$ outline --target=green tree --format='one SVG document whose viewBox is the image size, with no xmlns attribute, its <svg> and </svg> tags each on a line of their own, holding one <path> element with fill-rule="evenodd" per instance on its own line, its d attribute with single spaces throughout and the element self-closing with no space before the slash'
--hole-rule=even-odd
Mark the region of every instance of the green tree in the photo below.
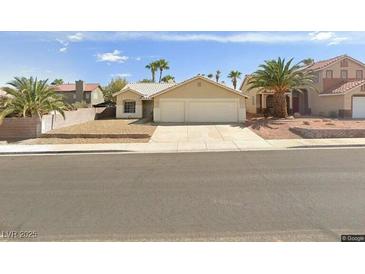
<svg viewBox="0 0 365 274">
<path fill-rule="evenodd" d="M 164 59 L 159 59 L 161 60 L 156 61 L 157 65 L 157 67 L 160 73 L 159 76 L 159 82 L 161 82 L 162 77 L 162 73 L 165 69 L 166 70 L 170 69 L 168 62 Z"/>
<path fill-rule="evenodd" d="M 54 79 L 54 81 L 50 84 L 53 85 L 59 85 L 64 84 L 64 80 L 59 78 L 58 79 Z"/>
<path fill-rule="evenodd" d="M 211 73 L 210 73 L 206 76 L 210 79 L 214 78 L 213 77 L 213 74 Z"/>
<path fill-rule="evenodd" d="M 141 79 L 143 80 L 139 80 L 138 83 L 155 83 L 150 79 Z"/>
<path fill-rule="evenodd" d="M 152 82 L 155 82 L 155 74 L 158 68 L 158 61 L 154 61 L 144 67 L 150 70 L 152 75 Z"/>
<path fill-rule="evenodd" d="M 175 77 L 174 77 L 170 75 L 168 75 L 164 76 L 161 80 L 161 82 L 166 83 L 171 82 L 175 82 Z"/>
<path fill-rule="evenodd" d="M 38 80 L 32 77 L 28 78 L 22 77 L 15 77 L 14 80 L 8 83 L 9 87 L 3 89 L 10 95 L 6 100 L 0 114 L 0 122 L 8 115 L 14 115 L 20 117 L 37 117 L 41 118 L 43 115 L 53 111 L 59 112 L 64 118 L 64 112 L 67 108 L 63 101 L 62 97 L 58 95 L 53 87 L 47 84 L 48 80 Z"/>
<path fill-rule="evenodd" d="M 216 82 L 218 83 L 220 78 L 221 72 L 220 70 L 217 70 L 215 76 Z"/>
<path fill-rule="evenodd" d="M 105 88 L 104 86 L 103 93 L 105 101 L 110 101 L 114 102 L 115 101 L 115 97 L 113 97 L 113 94 L 119 91 L 124 88 L 127 84 L 128 83 L 126 79 L 125 78 L 118 77 L 111 79 L 111 80 Z"/>
<path fill-rule="evenodd" d="M 313 64 L 314 63 L 314 59 L 310 58 L 305 58 L 307 59 L 302 60 L 302 63 L 307 66 Z"/>
<path fill-rule="evenodd" d="M 310 71 L 304 70 L 300 63 L 292 65 L 293 57 L 287 63 L 285 59 L 278 58 L 277 60 L 264 61 L 266 62 L 259 66 L 258 70 L 254 72 L 248 82 L 249 86 L 249 91 L 257 87 L 260 91 L 264 90 L 273 92 L 273 112 L 274 117 L 283 118 L 287 117 L 286 98 L 285 93 L 296 90 L 300 91 L 306 88 L 315 89 L 313 82 L 314 77 Z"/>
<path fill-rule="evenodd" d="M 229 73 L 228 78 L 232 79 L 231 80 L 234 88 L 235 90 L 237 86 L 237 80 L 241 78 L 242 73 L 236 70 L 236 71 L 233 70 Z"/>
</svg>

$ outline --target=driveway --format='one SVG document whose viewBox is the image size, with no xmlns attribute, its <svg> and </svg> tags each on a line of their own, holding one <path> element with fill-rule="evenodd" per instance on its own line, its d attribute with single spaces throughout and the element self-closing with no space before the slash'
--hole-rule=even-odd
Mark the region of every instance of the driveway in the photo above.
<svg viewBox="0 0 365 274">
<path fill-rule="evenodd" d="M 263 139 L 248 128 L 243 126 L 242 124 L 208 124 L 204 125 L 184 124 L 160 124 L 155 131 L 151 138 L 150 142 L 155 143 L 169 143 L 192 142 L 196 143 L 209 142 L 229 142 L 260 141 L 264 141 Z"/>
</svg>

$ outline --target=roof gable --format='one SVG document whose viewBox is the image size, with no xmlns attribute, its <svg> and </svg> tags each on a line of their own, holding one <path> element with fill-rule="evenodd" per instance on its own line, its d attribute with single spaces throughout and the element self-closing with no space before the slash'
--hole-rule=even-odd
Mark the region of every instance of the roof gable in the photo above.
<svg viewBox="0 0 365 274">
<path fill-rule="evenodd" d="M 364 67 L 365 69 L 365 64 L 360 61 L 353 58 L 349 56 L 345 55 L 341 55 L 341 56 L 334 57 L 329 59 L 316 62 L 306 68 L 306 69 L 315 71 L 322 70 L 328 67 L 329 66 L 341 61 L 345 59 L 348 59 Z"/>
<path fill-rule="evenodd" d="M 113 96 L 116 96 L 124 92 L 129 91 L 133 92 L 140 95 L 145 98 L 149 98 L 153 95 L 159 92 L 175 85 L 177 84 L 175 83 L 130 83 L 132 84 L 127 84 L 122 90 L 113 94 Z"/>
<path fill-rule="evenodd" d="M 163 90 L 151 96 L 152 98 L 168 92 L 173 90 L 177 88 L 187 84 L 198 79 L 215 85 L 228 91 L 247 98 L 247 95 L 244 94 L 225 85 L 221 84 L 202 76 L 195 76 L 184 81 L 169 88 Z"/>
</svg>

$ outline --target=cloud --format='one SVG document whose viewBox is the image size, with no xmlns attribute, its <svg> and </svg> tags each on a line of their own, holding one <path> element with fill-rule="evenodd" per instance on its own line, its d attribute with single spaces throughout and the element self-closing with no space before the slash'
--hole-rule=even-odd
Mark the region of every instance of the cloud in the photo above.
<svg viewBox="0 0 365 274">
<path fill-rule="evenodd" d="M 333 32 L 312 32 L 308 34 L 310 35 L 309 36 L 312 41 L 326 42 L 328 46 L 329 45 L 336 45 L 344 41 L 348 40 L 348 37 L 340 36 Z"/>
<path fill-rule="evenodd" d="M 84 37 L 83 33 L 79 32 L 78 33 L 70 35 L 67 36 L 67 39 L 72 42 L 77 42 L 82 41 Z"/>
<path fill-rule="evenodd" d="M 137 61 L 141 61 L 143 59 L 140 57 L 136 57 L 135 60 Z"/>
<path fill-rule="evenodd" d="M 127 78 L 132 76 L 132 74 L 128 73 L 118 73 L 114 74 L 111 74 L 112 77 L 116 77 Z"/>
<path fill-rule="evenodd" d="M 67 51 L 67 47 L 63 47 L 59 49 L 59 52 L 66 52 Z"/>
<path fill-rule="evenodd" d="M 119 50 L 114 50 L 113 52 L 101 53 L 97 54 L 97 61 L 100 62 L 104 62 L 113 63 L 111 62 L 118 63 L 123 63 L 128 60 L 128 56 L 123 56 Z"/>
</svg>

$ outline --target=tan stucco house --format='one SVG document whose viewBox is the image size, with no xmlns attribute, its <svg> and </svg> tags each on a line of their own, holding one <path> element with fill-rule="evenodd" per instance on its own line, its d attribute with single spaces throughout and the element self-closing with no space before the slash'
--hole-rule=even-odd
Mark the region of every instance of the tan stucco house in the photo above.
<svg viewBox="0 0 365 274">
<path fill-rule="evenodd" d="M 287 93 L 287 105 L 289 113 L 299 113 L 303 115 L 307 114 L 329 116 L 336 116 L 346 118 L 365 118 L 365 82 L 364 78 L 365 72 L 365 64 L 347 55 L 342 55 L 326 60 L 316 62 L 304 68 L 314 73 L 315 77 L 315 84 L 317 91 L 313 90 L 294 91 Z M 247 75 L 244 80 L 240 88 L 241 91 L 248 96 L 246 103 L 246 108 L 249 113 L 261 113 L 272 108 L 272 94 L 270 91 L 248 90 L 249 86 L 248 81 L 251 75 Z"/>
<path fill-rule="evenodd" d="M 77 102 L 81 102 L 83 101 L 91 105 L 96 105 L 104 102 L 104 98 L 101 86 L 97 83 L 85 83 L 81 80 L 75 81 L 75 84 L 71 83 L 63 84 L 55 86 L 55 89 L 57 93 L 63 96 L 65 102 L 71 104 Z"/>
<path fill-rule="evenodd" d="M 246 118 L 245 100 L 247 96 L 241 92 L 202 76 L 196 76 L 180 83 L 167 83 L 163 84 L 157 83 L 144 83 L 128 84 L 120 91 L 114 94 L 116 98 L 116 118 L 150 118 L 157 122 L 243 122 Z"/>
</svg>

